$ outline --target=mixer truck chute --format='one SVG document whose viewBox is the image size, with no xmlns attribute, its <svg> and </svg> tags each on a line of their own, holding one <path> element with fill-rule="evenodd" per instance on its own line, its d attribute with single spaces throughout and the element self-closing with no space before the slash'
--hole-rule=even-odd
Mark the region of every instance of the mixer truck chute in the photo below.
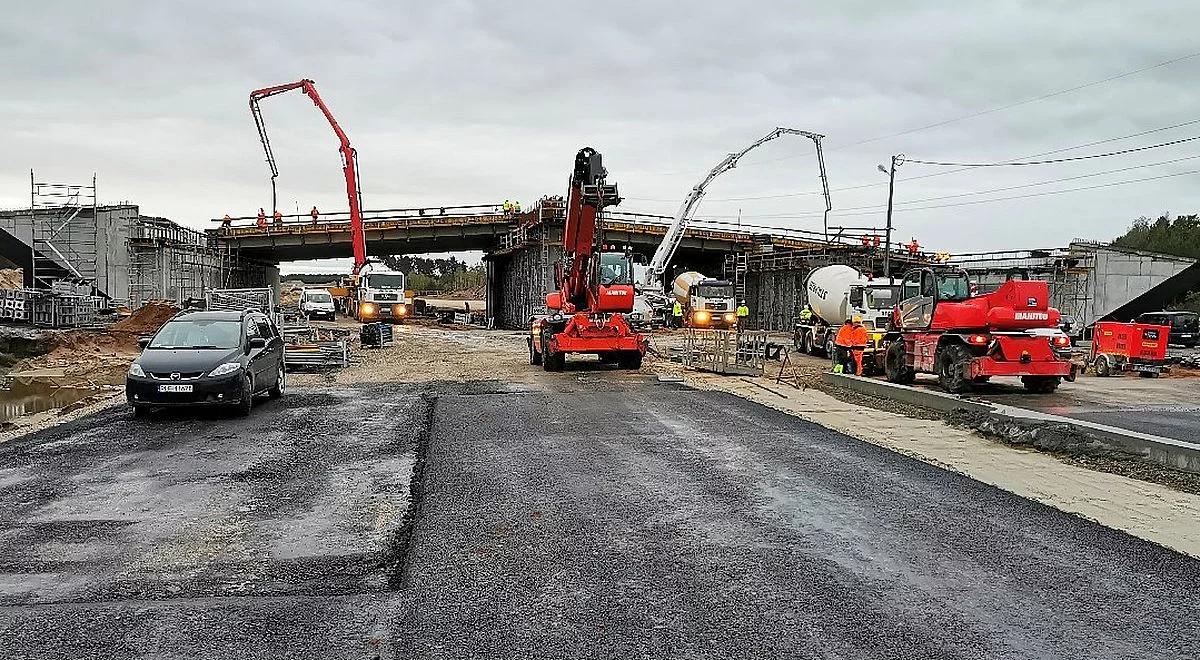
<svg viewBox="0 0 1200 660">
<path fill-rule="evenodd" d="M 908 271 L 903 280 L 899 299 L 892 316 L 893 331 L 888 335 L 885 365 L 888 381 L 910 384 L 918 373 L 937 373 L 941 386 L 952 394 L 968 391 L 974 384 L 986 382 L 993 376 L 1020 377 L 1025 388 L 1032 392 L 1043 393 L 1053 392 L 1064 378 L 1072 380 L 1076 371 L 1070 360 L 1070 339 L 1058 327 L 1060 312 L 1049 306 L 1048 282 L 1012 279 L 991 293 L 973 296 L 969 276 L 960 268 L 934 267 Z"/>
<path fill-rule="evenodd" d="M 797 349 L 810 354 L 832 355 L 834 340 L 838 326 L 852 316 L 860 316 L 869 332 L 871 340 L 864 354 L 864 371 L 871 373 L 882 373 L 884 364 L 884 341 L 898 289 L 889 279 L 871 279 L 848 265 L 831 265 L 812 270 L 805 282 L 807 303 L 812 313 L 810 318 L 795 325 L 794 342 Z"/>
</svg>

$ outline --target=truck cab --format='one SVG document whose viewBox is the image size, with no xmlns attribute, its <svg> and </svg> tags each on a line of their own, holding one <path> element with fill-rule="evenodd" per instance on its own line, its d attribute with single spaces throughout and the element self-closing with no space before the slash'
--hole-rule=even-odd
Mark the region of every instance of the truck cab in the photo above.
<svg viewBox="0 0 1200 660">
<path fill-rule="evenodd" d="M 705 279 L 689 286 L 685 316 L 688 324 L 693 327 L 706 328 L 734 328 L 737 324 L 736 310 L 737 302 L 733 283 L 725 280 Z"/>
<path fill-rule="evenodd" d="M 410 317 L 412 312 L 412 302 L 406 294 L 406 277 L 404 273 L 377 267 L 372 264 L 359 275 L 357 284 L 354 288 L 355 316 L 361 321 L 366 322 L 382 320 L 400 321 Z"/>
</svg>

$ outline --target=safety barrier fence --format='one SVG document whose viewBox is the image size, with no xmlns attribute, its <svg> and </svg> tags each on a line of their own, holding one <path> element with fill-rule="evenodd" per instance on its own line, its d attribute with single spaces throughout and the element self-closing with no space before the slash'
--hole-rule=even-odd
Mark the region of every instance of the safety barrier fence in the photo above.
<svg viewBox="0 0 1200 660">
<path fill-rule="evenodd" d="M 682 356 L 684 366 L 699 370 L 723 374 L 758 376 L 763 374 L 765 360 L 768 350 L 768 333 L 761 331 L 748 331 L 716 330 L 687 328 Z"/>
</svg>

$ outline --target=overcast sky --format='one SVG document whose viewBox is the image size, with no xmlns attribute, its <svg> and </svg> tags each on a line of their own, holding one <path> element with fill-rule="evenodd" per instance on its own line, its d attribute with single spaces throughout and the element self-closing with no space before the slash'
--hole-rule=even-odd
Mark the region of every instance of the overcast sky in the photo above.
<svg viewBox="0 0 1200 660">
<path fill-rule="evenodd" d="M 1188 0 L 1136 2 L 836 2 L 688 2 L 268 2 L 7 2 L 0 28 L 0 207 L 27 205 L 30 167 L 41 181 L 82 182 L 97 173 L 101 202 L 134 201 L 145 214 L 162 215 L 198 229 L 222 214 L 247 215 L 270 203 L 269 177 L 246 102 L 250 89 L 311 77 L 358 149 L 366 208 L 483 203 L 561 193 L 576 149 L 594 145 L 626 198 L 624 210 L 673 214 L 683 196 L 718 160 L 780 125 L 824 133 L 835 225 L 883 226 L 887 186 L 877 167 L 895 153 L 928 160 L 995 162 L 1199 120 L 1200 57 L 937 127 L 898 133 L 1052 93 L 1199 52 L 1200 3 Z M 1111 240 L 1139 215 L 1197 211 L 1197 180 L 1199 141 L 1125 156 L 1050 166 L 979 169 L 898 182 L 896 237 L 955 252 L 1062 245 L 1074 237 Z M 822 203 L 819 186 L 811 142 L 785 136 L 748 155 L 740 167 L 712 184 L 699 216 L 741 217 L 744 223 L 820 230 Z M 295 93 L 263 103 L 279 164 L 281 208 L 345 209 L 337 143 L 309 101 Z M 1059 157 L 1122 149 L 1200 135 L 1200 123 L 1054 154 Z M 1094 190 L 941 208 L 919 208 L 1093 186 Z M 947 170 L 908 163 L 900 169 L 900 180 Z M 1176 175 L 1119 186 L 1107 183 Z M 981 196 L 963 193 L 1013 187 Z"/>
</svg>

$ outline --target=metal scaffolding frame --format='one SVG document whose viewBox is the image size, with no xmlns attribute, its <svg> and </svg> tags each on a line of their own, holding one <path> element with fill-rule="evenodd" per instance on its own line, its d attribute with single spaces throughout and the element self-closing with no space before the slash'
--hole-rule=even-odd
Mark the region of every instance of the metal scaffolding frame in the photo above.
<svg viewBox="0 0 1200 660">
<path fill-rule="evenodd" d="M 81 286 L 94 287 L 97 269 L 96 226 L 97 211 L 96 178 L 93 174 L 90 186 L 37 181 L 31 168 L 30 173 L 30 205 L 29 209 L 31 257 L 32 271 L 30 281 L 33 289 L 52 290 L 56 283 L 66 281 Z"/>
</svg>

